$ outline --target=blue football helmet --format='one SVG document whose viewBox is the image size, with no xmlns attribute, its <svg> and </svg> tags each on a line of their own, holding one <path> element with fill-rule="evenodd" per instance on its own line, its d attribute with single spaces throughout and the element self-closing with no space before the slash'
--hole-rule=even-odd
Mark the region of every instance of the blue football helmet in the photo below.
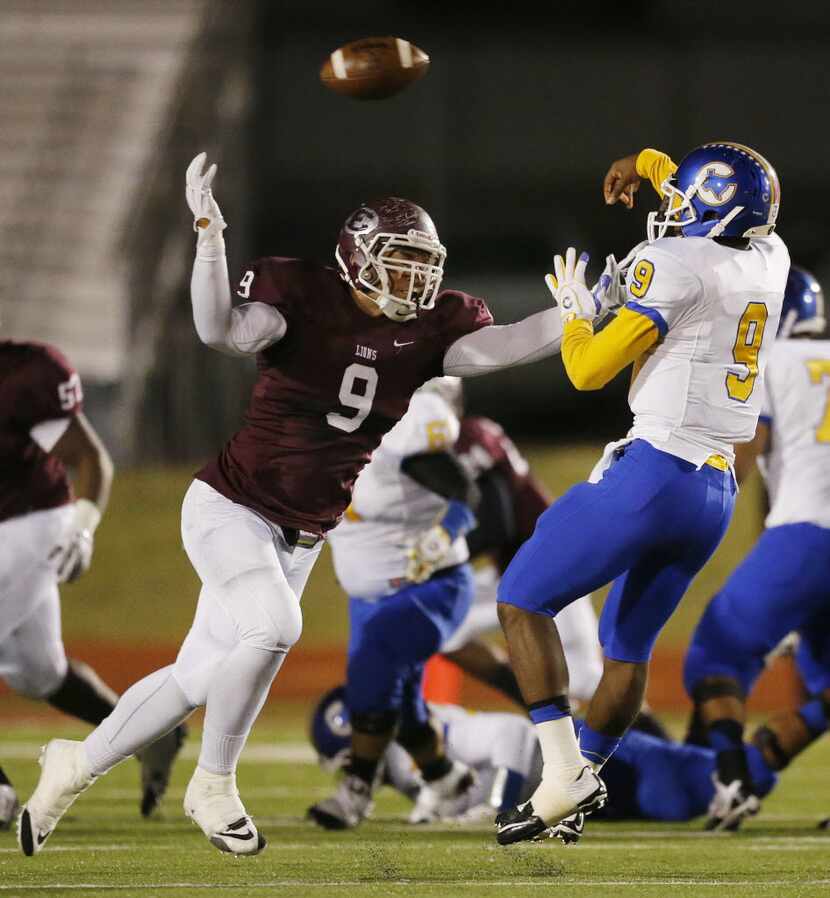
<svg viewBox="0 0 830 898">
<path fill-rule="evenodd" d="M 766 159 L 750 148 L 730 141 L 706 143 L 693 150 L 683 158 L 674 174 L 660 185 L 665 199 L 659 210 L 648 215 L 648 238 L 650 242 L 665 236 L 724 237 L 753 237 L 770 235 L 774 229 L 780 203 L 780 184 L 775 170 Z"/>
<path fill-rule="evenodd" d="M 823 291 L 815 278 L 808 270 L 795 266 L 791 266 L 786 284 L 779 327 L 777 337 L 784 338 L 805 334 L 819 335 L 824 333 L 826 325 Z"/>
<path fill-rule="evenodd" d="M 348 763 L 350 755 L 352 730 L 348 708 L 346 704 L 345 687 L 341 685 L 330 690 L 322 696 L 315 709 L 311 718 L 310 733 L 311 742 L 318 754 L 318 759 L 322 767 L 331 770 L 339 770 Z"/>
</svg>

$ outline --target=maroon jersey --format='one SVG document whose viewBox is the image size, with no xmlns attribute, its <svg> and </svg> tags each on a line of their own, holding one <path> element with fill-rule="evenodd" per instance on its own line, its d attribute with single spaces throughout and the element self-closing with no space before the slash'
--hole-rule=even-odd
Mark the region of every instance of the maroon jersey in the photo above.
<svg viewBox="0 0 830 898">
<path fill-rule="evenodd" d="M 72 496 L 66 470 L 58 458 L 45 452 L 31 437 L 32 428 L 46 421 L 72 417 L 82 409 L 82 391 L 79 376 L 60 352 L 52 346 L 30 342 L 0 341 L 0 521 L 32 512 L 57 507 L 70 501 Z"/>
<path fill-rule="evenodd" d="M 433 310 L 421 311 L 415 320 L 397 324 L 384 316 L 370 317 L 357 307 L 347 286 L 334 269 L 294 259 L 266 258 L 253 263 L 242 277 L 237 294 L 249 301 L 274 305 L 288 322 L 286 336 L 257 356 L 258 376 L 242 428 L 230 439 L 217 459 L 204 467 L 196 476 L 233 501 L 249 507 L 275 523 L 321 534 L 335 525 L 349 503 L 354 481 L 385 433 L 405 414 L 412 393 L 429 378 L 442 375 L 445 350 L 458 338 L 493 322 L 484 301 L 456 291 L 442 291 Z"/>
<path fill-rule="evenodd" d="M 459 436 L 455 446 L 456 452 L 461 456 L 477 478 L 491 470 L 495 470 L 505 478 L 509 486 L 516 526 L 516 540 L 509 545 L 500 546 L 493 553 L 494 560 L 503 573 L 519 546 L 532 535 L 538 517 L 549 507 L 551 500 L 544 488 L 530 473 L 528 463 L 499 424 L 487 418 L 470 416 L 462 419 Z"/>
</svg>

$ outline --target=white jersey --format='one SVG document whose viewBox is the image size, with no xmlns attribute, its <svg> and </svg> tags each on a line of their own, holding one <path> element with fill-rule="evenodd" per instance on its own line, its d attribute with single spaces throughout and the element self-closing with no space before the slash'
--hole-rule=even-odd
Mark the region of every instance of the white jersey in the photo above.
<svg viewBox="0 0 830 898">
<path fill-rule="evenodd" d="M 628 398 L 635 419 L 629 438 L 643 438 L 656 447 L 700 466 L 715 454 L 734 461 L 733 444 L 747 442 L 754 436 L 762 399 L 764 370 L 776 335 L 789 267 L 789 254 L 781 238 L 774 236 L 752 239 L 746 251 L 727 247 L 707 238 L 663 238 L 641 249 L 627 271 L 627 307 L 653 320 L 663 338 L 637 363 Z"/>
<path fill-rule="evenodd" d="M 422 390 L 413 394 L 407 413 L 386 435 L 355 483 L 351 504 L 343 520 L 328 536 L 332 550 L 336 575 L 342 587 L 350 596 L 371 600 L 396 592 L 406 585 L 407 549 L 417 537 L 438 521 L 447 510 L 447 500 L 423 487 L 401 470 L 402 459 L 413 454 L 451 449 L 458 437 L 460 426 L 457 416 L 446 400 L 436 392 Z M 452 545 L 440 566 L 444 568 L 464 562 L 469 556 L 465 538 L 459 537 Z"/>
<path fill-rule="evenodd" d="M 806 522 L 830 528 L 830 340 L 782 339 L 777 341 L 772 351 L 765 379 L 761 418 L 769 423 L 771 437 L 769 451 L 759 464 L 766 481 L 771 509 L 766 521 L 767 527 Z"/>
</svg>

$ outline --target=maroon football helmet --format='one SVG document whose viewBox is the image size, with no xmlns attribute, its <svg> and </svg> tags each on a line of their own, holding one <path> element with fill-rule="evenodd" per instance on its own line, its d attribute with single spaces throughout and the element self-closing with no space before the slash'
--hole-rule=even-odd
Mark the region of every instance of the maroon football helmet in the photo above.
<svg viewBox="0 0 830 898">
<path fill-rule="evenodd" d="M 388 318 L 397 321 L 407 321 L 416 317 L 418 309 L 433 308 L 442 278 L 446 251 L 439 240 L 433 221 L 424 209 L 406 199 L 386 197 L 363 205 L 348 217 L 339 235 L 335 255 L 345 281 L 351 286 L 372 298 Z"/>
</svg>

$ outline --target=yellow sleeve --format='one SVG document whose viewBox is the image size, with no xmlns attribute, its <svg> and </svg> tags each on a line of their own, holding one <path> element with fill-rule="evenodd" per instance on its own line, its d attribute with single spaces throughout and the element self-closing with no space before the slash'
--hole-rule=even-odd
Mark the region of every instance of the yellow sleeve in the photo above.
<svg viewBox="0 0 830 898">
<path fill-rule="evenodd" d="M 646 148 L 641 151 L 636 160 L 636 170 L 639 177 L 649 179 L 657 194 L 663 197 L 661 186 L 664 180 L 670 176 L 677 170 L 677 166 L 670 157 L 666 154 L 654 149 Z"/>
<path fill-rule="evenodd" d="M 578 390 L 597 390 L 604 386 L 622 370 L 637 359 L 659 340 L 659 330 L 647 316 L 623 307 L 614 321 L 597 334 L 593 334 L 593 324 L 583 319 L 572 320 L 565 324 L 561 347 L 561 354 L 569 379 Z"/>
</svg>

